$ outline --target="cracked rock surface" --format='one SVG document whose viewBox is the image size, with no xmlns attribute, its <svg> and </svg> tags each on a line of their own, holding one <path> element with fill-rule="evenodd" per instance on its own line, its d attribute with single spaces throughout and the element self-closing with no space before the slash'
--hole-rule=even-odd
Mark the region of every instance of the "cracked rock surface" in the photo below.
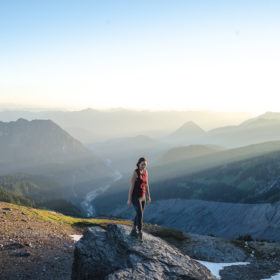
<svg viewBox="0 0 280 280">
<path fill-rule="evenodd" d="M 111 280 L 124 279 L 159 279 L 157 280 L 168 279 L 205 280 L 216 279 L 207 268 L 183 253 L 160 238 L 154 236 L 143 232 L 143 243 L 129 235 L 131 227 L 125 225 L 109 224 L 106 230 L 99 227 L 90 227 L 76 245 L 74 253 L 74 260 L 72 268 L 72 280 L 101 279 Z"/>
</svg>

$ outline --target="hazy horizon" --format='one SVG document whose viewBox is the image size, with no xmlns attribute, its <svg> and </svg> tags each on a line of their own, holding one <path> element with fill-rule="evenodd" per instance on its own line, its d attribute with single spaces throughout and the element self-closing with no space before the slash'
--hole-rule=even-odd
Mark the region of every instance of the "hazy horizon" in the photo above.
<svg viewBox="0 0 280 280">
<path fill-rule="evenodd" d="M 280 21 L 278 15 L 280 3 L 276 1 L 265 3 L 258 1 L 246 1 L 230 3 L 223 3 L 219 1 L 143 1 L 86 1 L 80 2 L 63 0 L 58 2 L 53 0 L 45 2 L 27 1 L 0 2 L 0 30 L 2 35 L 0 39 L 1 79 L 0 83 L 1 103 L 19 106 L 78 109 L 91 107 L 100 109 L 122 107 L 129 109 L 216 111 L 231 112 L 261 112 L 278 110 L 278 96 L 280 89 L 278 79 L 280 36 Z"/>
<path fill-rule="evenodd" d="M 154 112 L 197 112 L 218 113 L 249 114 L 255 116 L 263 114 L 268 112 L 272 112 L 276 113 L 279 111 L 260 111 L 256 112 L 252 111 L 225 111 L 221 110 L 201 109 L 202 110 L 189 108 L 183 109 L 160 109 L 140 108 L 124 107 L 118 106 L 120 107 L 106 107 L 102 108 L 94 107 L 81 107 L 77 108 L 73 107 L 55 107 L 30 105 L 14 104 L 0 104 L 0 112 L 7 111 L 29 111 L 33 112 L 48 111 L 55 111 L 76 112 L 88 110 L 105 111 L 103 112 L 110 111 L 125 110 L 130 111 L 134 111 L 141 112 L 141 111 Z"/>
</svg>

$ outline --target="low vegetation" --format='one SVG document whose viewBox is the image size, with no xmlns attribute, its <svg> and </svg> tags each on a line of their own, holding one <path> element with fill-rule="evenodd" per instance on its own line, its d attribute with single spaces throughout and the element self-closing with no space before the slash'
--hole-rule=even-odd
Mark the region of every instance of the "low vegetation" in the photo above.
<svg viewBox="0 0 280 280">
<path fill-rule="evenodd" d="M 1 201 L 18 204 L 29 206 L 33 206 L 35 205 L 34 201 L 28 198 L 16 193 L 5 190 L 1 185 L 0 187 L 0 201 Z"/>
<path fill-rule="evenodd" d="M 48 221 L 60 224 L 70 225 L 75 227 L 81 227 L 92 226 L 97 225 L 106 227 L 106 224 L 111 223 L 117 223 L 129 225 L 131 224 L 131 221 L 113 219 L 99 218 L 82 218 L 65 215 L 57 212 L 48 210 L 35 208 L 27 206 L 13 204 L 9 204 L 9 207 L 12 208 L 17 209 L 24 213 L 27 216 L 31 216 L 36 218 L 37 220 Z"/>
</svg>

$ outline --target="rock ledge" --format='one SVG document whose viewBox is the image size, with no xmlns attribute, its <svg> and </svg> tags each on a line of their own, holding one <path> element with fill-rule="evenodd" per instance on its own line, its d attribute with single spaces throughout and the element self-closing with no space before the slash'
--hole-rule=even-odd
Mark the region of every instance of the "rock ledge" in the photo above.
<svg viewBox="0 0 280 280">
<path fill-rule="evenodd" d="M 216 279 L 207 268 L 202 265 L 188 256 L 183 254 L 175 247 L 171 246 L 161 239 L 153 236 L 144 232 L 143 236 L 144 242 L 141 242 L 129 235 L 131 227 L 125 225 L 109 224 L 106 231 L 100 227 L 92 227 L 88 228 L 84 235 L 76 245 L 74 253 L 74 260 L 72 268 L 72 280 L 107 279 L 105 280 L 128 279 L 156 279 L 161 280 L 165 279 L 204 280 Z"/>
</svg>

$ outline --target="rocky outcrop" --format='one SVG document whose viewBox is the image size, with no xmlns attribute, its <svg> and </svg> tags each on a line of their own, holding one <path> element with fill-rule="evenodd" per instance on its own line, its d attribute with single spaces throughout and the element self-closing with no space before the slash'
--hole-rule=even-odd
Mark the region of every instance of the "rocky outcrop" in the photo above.
<svg viewBox="0 0 280 280">
<path fill-rule="evenodd" d="M 252 251 L 257 251 L 254 248 L 250 249 L 244 246 L 245 242 L 239 242 L 221 238 L 203 235 L 193 234 L 188 233 L 172 228 L 156 225 L 157 224 L 144 223 L 143 230 L 157 237 L 160 237 L 168 243 L 174 246 L 179 249 L 182 253 L 187 255 L 194 259 L 206 261 L 219 263 L 223 262 L 227 263 L 234 262 L 247 262 L 251 260 L 251 255 Z M 267 253 L 273 251 L 268 249 Z"/>
<path fill-rule="evenodd" d="M 185 255 L 178 250 L 161 239 L 150 234 L 144 232 L 143 237 L 144 241 L 142 242 L 129 235 L 131 229 L 129 226 L 113 224 L 109 224 L 106 230 L 100 227 L 90 227 L 76 245 L 74 253 L 74 260 L 72 268 L 72 280 L 103 279 L 111 280 L 122 279 L 175 279 L 197 280 L 216 279 L 211 274 L 209 270 L 198 262 Z"/>
<path fill-rule="evenodd" d="M 247 252 L 242 248 L 234 244 L 229 240 L 224 239 L 215 237 L 207 236 L 192 234 L 185 234 L 189 237 L 188 241 L 182 242 L 181 250 L 188 255 L 193 258 L 213 262 L 241 262 L 248 261 L 249 257 Z"/>
</svg>

